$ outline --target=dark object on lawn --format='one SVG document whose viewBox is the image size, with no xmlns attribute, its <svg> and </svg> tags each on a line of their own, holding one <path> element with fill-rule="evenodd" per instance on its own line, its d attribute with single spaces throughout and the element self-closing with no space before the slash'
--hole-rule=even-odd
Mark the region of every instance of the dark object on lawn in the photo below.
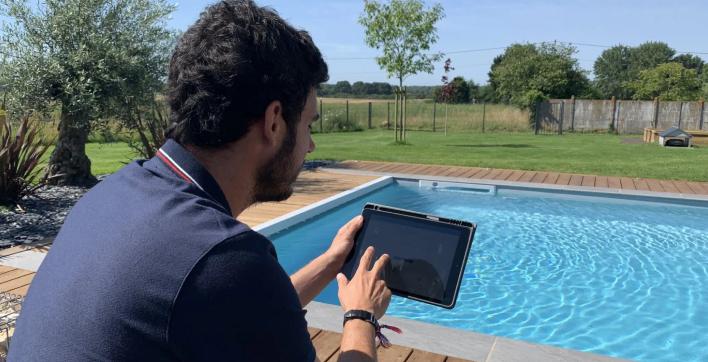
<svg viewBox="0 0 708 362">
<path fill-rule="evenodd" d="M 670 139 L 666 141 L 665 146 L 668 147 L 685 147 L 687 146 L 684 141 L 685 140 L 679 139 Z"/>
<path fill-rule="evenodd" d="M 683 147 L 691 147 L 691 139 L 694 137 L 690 134 L 677 127 L 670 127 L 664 131 L 659 134 L 660 139 L 660 143 L 662 146 Z M 670 142 L 676 140 L 681 141 L 679 146 L 679 142 Z"/>
</svg>

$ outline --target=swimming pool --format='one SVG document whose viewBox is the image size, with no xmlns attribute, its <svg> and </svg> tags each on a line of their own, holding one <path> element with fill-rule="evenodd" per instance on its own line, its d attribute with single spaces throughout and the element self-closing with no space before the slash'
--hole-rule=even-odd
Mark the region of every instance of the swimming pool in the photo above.
<svg viewBox="0 0 708 362">
<path fill-rule="evenodd" d="M 488 334 L 629 359 L 652 362 L 705 360 L 708 350 L 708 208 L 596 197 L 572 196 L 550 193 L 500 189 L 496 196 L 470 192 L 420 188 L 417 183 L 399 181 L 271 236 L 282 264 L 288 273 L 293 273 L 326 250 L 340 226 L 359 214 L 366 201 L 474 222 L 478 225 L 456 308 L 450 311 L 395 297 L 387 314 L 400 317 Z M 332 283 L 316 300 L 323 303 L 338 304 L 336 284 Z"/>
</svg>

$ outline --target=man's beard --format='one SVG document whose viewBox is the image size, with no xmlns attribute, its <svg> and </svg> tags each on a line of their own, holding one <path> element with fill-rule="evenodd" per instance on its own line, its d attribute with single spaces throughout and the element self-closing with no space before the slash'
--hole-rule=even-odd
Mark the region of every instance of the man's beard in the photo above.
<svg viewBox="0 0 708 362">
<path fill-rule="evenodd" d="M 293 161 L 293 151 L 295 147 L 296 139 L 296 129 L 290 130 L 288 127 L 288 133 L 279 151 L 264 165 L 258 170 L 255 188 L 253 198 L 253 203 L 272 202 L 277 202 L 287 200 L 294 192 L 293 185 L 299 175 L 301 168 L 304 163 L 296 166 Z"/>
</svg>

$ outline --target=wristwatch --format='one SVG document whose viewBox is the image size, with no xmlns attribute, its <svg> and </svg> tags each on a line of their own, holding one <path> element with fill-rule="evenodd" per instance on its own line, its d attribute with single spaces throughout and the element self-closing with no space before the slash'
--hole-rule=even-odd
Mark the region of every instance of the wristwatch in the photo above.
<svg viewBox="0 0 708 362">
<path fill-rule="evenodd" d="M 344 318 L 343 325 L 345 325 L 347 321 L 354 319 L 359 319 L 368 322 L 374 326 L 375 330 L 378 330 L 379 324 L 374 314 L 367 311 L 361 310 L 350 310 L 344 314 Z"/>
</svg>

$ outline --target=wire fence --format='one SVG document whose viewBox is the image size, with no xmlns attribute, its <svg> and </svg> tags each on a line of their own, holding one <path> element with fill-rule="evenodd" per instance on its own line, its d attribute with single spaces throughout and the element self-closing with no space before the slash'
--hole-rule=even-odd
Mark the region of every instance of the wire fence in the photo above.
<svg viewBox="0 0 708 362">
<path fill-rule="evenodd" d="M 406 106 L 406 119 L 407 131 L 448 132 L 533 132 L 533 125 L 529 118 L 529 113 L 509 105 L 491 104 L 448 104 L 429 101 L 409 100 Z M 313 125 L 313 131 L 317 133 L 360 131 L 366 129 L 395 129 L 393 122 L 396 118 L 396 107 L 394 101 L 376 101 L 339 100 L 335 101 L 320 101 L 320 123 Z"/>
</svg>

